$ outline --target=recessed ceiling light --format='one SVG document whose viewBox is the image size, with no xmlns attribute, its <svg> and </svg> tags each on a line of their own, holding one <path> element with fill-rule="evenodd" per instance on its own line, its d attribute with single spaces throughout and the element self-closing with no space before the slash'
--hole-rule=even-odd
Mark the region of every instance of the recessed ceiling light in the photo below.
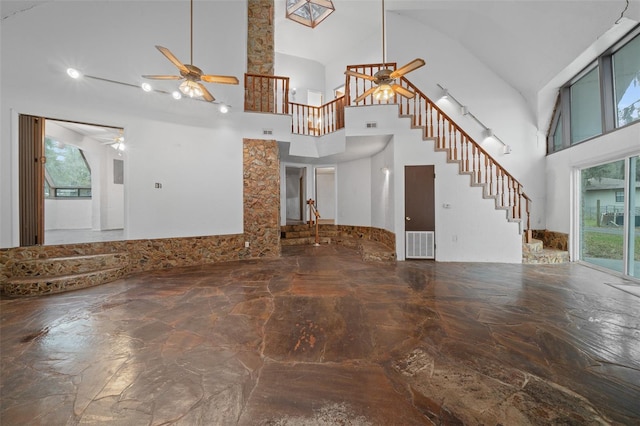
<svg viewBox="0 0 640 426">
<path fill-rule="evenodd" d="M 145 83 L 142 83 L 141 87 L 145 92 L 149 92 L 153 89 L 152 88 L 150 84 L 146 82 L 144 82 Z"/>
<path fill-rule="evenodd" d="M 77 70 L 73 68 L 68 68 L 67 71 L 66 71 L 69 76 L 74 79 L 79 79 L 77 78 L 81 77 L 81 73 Z"/>
</svg>

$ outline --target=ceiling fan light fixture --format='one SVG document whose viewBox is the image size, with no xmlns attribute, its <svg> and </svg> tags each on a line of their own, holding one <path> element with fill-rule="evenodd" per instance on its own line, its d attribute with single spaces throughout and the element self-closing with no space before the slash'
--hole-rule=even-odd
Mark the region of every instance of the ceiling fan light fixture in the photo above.
<svg viewBox="0 0 640 426">
<path fill-rule="evenodd" d="M 287 0 L 286 6 L 286 18 L 312 28 L 314 28 L 336 10 L 331 0 Z"/>
<path fill-rule="evenodd" d="M 377 100 L 382 101 L 386 101 L 388 100 L 395 95 L 393 88 L 388 84 L 380 84 L 375 90 L 373 93 L 374 98 Z"/>
<path fill-rule="evenodd" d="M 197 82 L 190 80 L 186 80 L 180 84 L 179 89 L 183 94 L 192 98 L 199 97 L 203 96 L 203 93 Z"/>
</svg>

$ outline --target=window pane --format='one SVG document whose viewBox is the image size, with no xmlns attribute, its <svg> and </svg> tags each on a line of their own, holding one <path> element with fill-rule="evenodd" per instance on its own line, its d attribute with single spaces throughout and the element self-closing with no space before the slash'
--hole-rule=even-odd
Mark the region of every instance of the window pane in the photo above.
<svg viewBox="0 0 640 426">
<path fill-rule="evenodd" d="M 563 135 L 562 116 L 560 116 L 556 125 L 556 127 L 553 136 L 553 150 L 554 152 L 559 150 L 562 149 L 563 143 L 563 138 L 562 140 Z"/>
<path fill-rule="evenodd" d="M 614 81 L 616 112 L 616 119 L 617 127 L 623 126 L 627 124 L 640 119 L 640 36 L 636 36 L 632 41 L 627 44 L 613 55 Z"/>
<path fill-rule="evenodd" d="M 616 193 L 625 189 L 624 170 L 625 160 L 614 162 L 582 170 L 582 186 L 581 190 L 582 198 L 581 225 L 581 249 L 580 258 L 584 261 L 623 273 L 624 269 L 624 228 L 625 216 L 624 205 L 616 201 Z"/>
<path fill-rule="evenodd" d="M 76 188 L 56 188 L 56 197 L 77 197 L 78 195 L 78 189 Z"/>
<path fill-rule="evenodd" d="M 595 68 L 584 76 L 571 86 L 571 144 L 579 142 L 599 134 L 602 132 L 600 90 L 598 68 Z"/>
<path fill-rule="evenodd" d="M 628 257 L 629 269 L 628 274 L 640 279 L 640 155 L 630 159 L 629 164 L 629 174 L 630 178 L 629 195 L 629 208 L 631 220 L 631 225 L 629 228 L 629 239 Z"/>
<path fill-rule="evenodd" d="M 46 136 L 45 143 L 46 169 L 54 187 L 91 187 L 91 174 L 86 162 L 81 152 L 77 147 L 59 142 Z"/>
</svg>

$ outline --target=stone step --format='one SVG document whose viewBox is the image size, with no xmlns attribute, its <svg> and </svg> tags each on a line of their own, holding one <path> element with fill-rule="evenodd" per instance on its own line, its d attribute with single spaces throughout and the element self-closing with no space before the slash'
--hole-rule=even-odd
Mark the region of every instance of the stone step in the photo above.
<svg viewBox="0 0 640 426">
<path fill-rule="evenodd" d="M 2 291 L 4 295 L 15 297 L 20 297 L 35 296 L 58 293 L 89 287 L 98 285 L 113 281 L 123 276 L 126 272 L 126 267 L 111 268 L 88 272 L 54 276 L 33 276 L 11 277 L 3 284 Z"/>
<path fill-rule="evenodd" d="M 396 261 L 396 255 L 394 251 L 385 245 L 379 242 L 368 240 L 359 240 L 358 245 L 358 250 L 361 254 L 364 261 Z"/>
<path fill-rule="evenodd" d="M 313 245 L 315 242 L 315 236 L 311 237 L 291 238 L 285 239 L 281 239 L 281 246 L 306 245 Z M 320 237 L 319 240 L 320 244 L 327 244 L 336 243 L 329 237 Z"/>
<path fill-rule="evenodd" d="M 537 251 L 525 253 L 523 249 L 523 264 L 558 264 L 563 263 L 570 262 L 570 257 L 568 252 L 560 250 L 547 248 L 543 248 L 541 251 Z"/>
<path fill-rule="evenodd" d="M 543 250 L 543 242 L 540 240 L 536 239 L 532 239 L 530 243 L 523 243 L 523 256 L 526 252 L 526 254 L 540 252 Z"/>
<path fill-rule="evenodd" d="M 17 262 L 13 265 L 10 272 L 12 277 L 54 276 L 59 276 L 77 274 L 107 269 L 126 267 L 129 262 L 129 258 L 128 253 L 105 253 L 99 254 L 51 258 L 34 259 Z"/>
</svg>

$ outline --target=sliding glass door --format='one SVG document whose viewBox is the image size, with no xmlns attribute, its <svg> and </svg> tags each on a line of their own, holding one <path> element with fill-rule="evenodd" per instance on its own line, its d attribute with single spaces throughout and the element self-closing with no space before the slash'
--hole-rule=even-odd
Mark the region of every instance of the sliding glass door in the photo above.
<svg viewBox="0 0 640 426">
<path fill-rule="evenodd" d="M 640 170 L 638 166 L 638 156 L 583 169 L 581 173 L 580 253 L 580 260 L 624 274 L 640 278 Z"/>
</svg>

